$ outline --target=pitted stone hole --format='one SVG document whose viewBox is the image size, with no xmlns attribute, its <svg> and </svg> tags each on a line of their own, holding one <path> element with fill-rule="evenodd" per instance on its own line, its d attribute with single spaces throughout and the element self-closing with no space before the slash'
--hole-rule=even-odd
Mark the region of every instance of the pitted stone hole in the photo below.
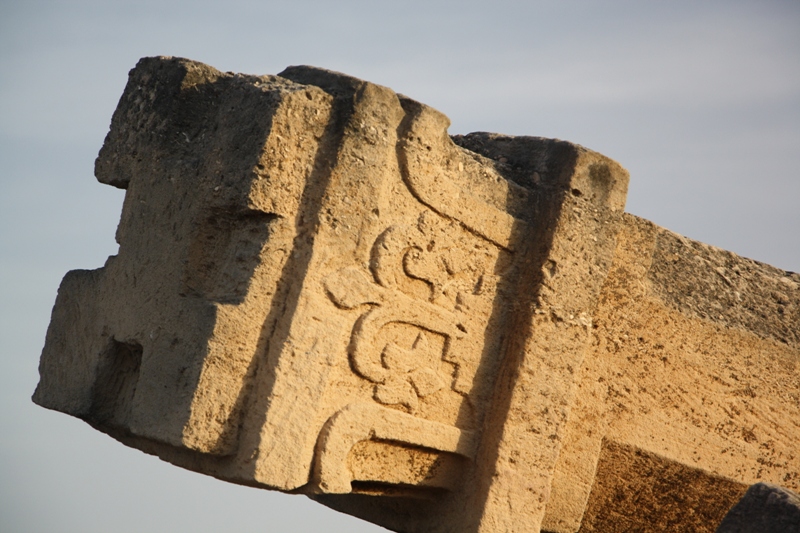
<svg viewBox="0 0 800 533">
<path fill-rule="evenodd" d="M 558 269 L 556 261 L 551 260 L 547 260 L 543 266 L 543 270 L 547 277 L 552 279 L 556 274 Z"/>
<path fill-rule="evenodd" d="M 135 342 L 121 342 L 112 338 L 108 346 L 101 355 L 92 394 L 92 401 L 89 418 L 93 422 L 107 426 L 127 429 L 132 407 L 132 403 L 139 377 L 143 351 L 142 346 Z"/>
</svg>

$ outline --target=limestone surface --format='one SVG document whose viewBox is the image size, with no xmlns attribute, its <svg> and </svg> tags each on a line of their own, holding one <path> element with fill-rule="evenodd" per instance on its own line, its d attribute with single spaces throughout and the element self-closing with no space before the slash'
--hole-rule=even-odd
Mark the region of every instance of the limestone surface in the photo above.
<svg viewBox="0 0 800 533">
<path fill-rule="evenodd" d="M 143 58 L 132 71 L 96 163 L 97 180 L 127 190 L 117 236 L 120 251 L 97 270 L 69 272 L 61 283 L 42 355 L 34 402 L 80 418 L 122 442 L 176 465 L 235 483 L 301 494 L 398 532 L 714 531 L 730 507 L 758 480 L 800 489 L 800 276 L 690 240 L 624 212 L 628 174 L 618 163 L 596 152 L 561 140 L 480 133 L 449 137 L 444 114 L 384 87 L 314 67 L 290 67 L 276 77 L 230 74 L 181 58 Z"/>
</svg>

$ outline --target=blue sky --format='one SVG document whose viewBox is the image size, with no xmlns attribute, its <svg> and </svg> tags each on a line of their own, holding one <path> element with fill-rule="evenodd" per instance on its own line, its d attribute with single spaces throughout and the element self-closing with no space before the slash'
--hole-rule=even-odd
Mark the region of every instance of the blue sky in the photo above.
<svg viewBox="0 0 800 533">
<path fill-rule="evenodd" d="M 260 1 L 4 1 L 0 8 L 0 427 L 0 531 L 193 531 L 368 532 L 382 529 L 334 512 L 303 498 L 234 486 L 182 470 L 125 447 L 75 419 L 34 406 L 29 400 L 36 383 L 38 358 L 59 281 L 67 269 L 99 267 L 117 249 L 113 239 L 123 193 L 93 180 L 93 164 L 130 69 L 142 55 L 178 55 L 206 62 L 222 70 L 271 75 L 292 64 L 310 64 L 341 71 L 385 85 L 444 111 L 452 120 L 451 134 L 480 130 L 561 138 L 582 144 L 617 160 L 632 173 L 627 210 L 685 235 L 788 270 L 800 271 L 800 8 L 797 1 L 604 1 L 456 2 Z"/>
</svg>

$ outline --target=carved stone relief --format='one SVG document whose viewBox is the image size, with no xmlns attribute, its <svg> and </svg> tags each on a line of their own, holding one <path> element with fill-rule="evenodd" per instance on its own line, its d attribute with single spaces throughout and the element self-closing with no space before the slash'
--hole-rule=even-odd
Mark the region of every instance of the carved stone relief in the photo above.
<svg viewBox="0 0 800 533">
<path fill-rule="evenodd" d="M 421 213 L 416 226 L 392 226 L 386 229 L 374 243 L 370 271 L 348 266 L 326 277 L 325 286 L 332 301 L 341 308 L 362 310 L 354 324 L 349 349 L 349 356 L 354 371 L 374 384 L 374 399 L 384 405 L 395 406 L 417 416 L 429 417 L 465 427 L 474 425 L 470 416 L 459 420 L 459 413 L 441 413 L 441 408 L 454 401 L 438 397 L 460 395 L 462 400 L 455 402 L 461 408 L 464 402 L 470 411 L 475 407 L 469 398 L 477 368 L 485 346 L 486 327 L 497 292 L 497 282 L 510 262 L 509 254 L 464 230 L 456 223 L 427 210 Z"/>
<path fill-rule="evenodd" d="M 560 140 L 481 133 L 450 137 L 445 115 L 378 85 L 313 67 L 291 67 L 278 76 L 233 75 L 181 58 L 146 58 L 132 71 L 96 166 L 98 180 L 127 190 L 118 233 L 120 251 L 100 269 L 67 273 L 59 291 L 41 358 L 36 403 L 80 418 L 124 443 L 183 467 L 241 484 L 308 495 L 327 505 L 401 532 L 589 531 L 596 525 L 625 528 L 624 515 L 658 529 L 688 491 L 660 491 L 657 484 L 707 471 L 741 486 L 761 477 L 797 488 L 797 400 L 800 277 L 674 235 L 623 212 L 628 178 L 622 166 L 594 151 Z M 644 514 L 637 505 L 644 490 L 657 491 Z M 731 286 L 746 296 L 746 305 L 732 296 Z M 700 516 L 697 502 L 687 513 Z"/>
</svg>

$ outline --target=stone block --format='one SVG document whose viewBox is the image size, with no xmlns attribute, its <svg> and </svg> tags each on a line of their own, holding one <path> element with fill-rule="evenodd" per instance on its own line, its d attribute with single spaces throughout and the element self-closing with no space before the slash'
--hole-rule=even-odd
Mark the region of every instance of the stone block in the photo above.
<svg viewBox="0 0 800 533">
<path fill-rule="evenodd" d="M 766 483 L 758 483 L 751 486 L 739 502 L 729 511 L 715 533 L 800 533 L 800 495 L 778 486 Z"/>
<path fill-rule="evenodd" d="M 400 532 L 603 531 L 618 517 L 654 529 L 697 512 L 712 529 L 748 485 L 761 478 L 797 488 L 800 350 L 800 277 L 687 239 L 623 212 L 629 175 L 617 162 L 580 146 L 559 140 L 480 133 L 450 137 L 445 115 L 384 87 L 314 67 L 290 67 L 276 77 L 225 73 L 183 58 L 144 58 L 132 71 L 95 166 L 98 181 L 127 190 L 117 236 L 120 251 L 97 270 L 69 272 L 60 287 L 43 351 L 35 403 L 79 417 L 119 441 L 186 468 L 240 484 L 308 495 L 321 503 Z M 699 497 L 713 486 L 719 497 Z"/>
</svg>

